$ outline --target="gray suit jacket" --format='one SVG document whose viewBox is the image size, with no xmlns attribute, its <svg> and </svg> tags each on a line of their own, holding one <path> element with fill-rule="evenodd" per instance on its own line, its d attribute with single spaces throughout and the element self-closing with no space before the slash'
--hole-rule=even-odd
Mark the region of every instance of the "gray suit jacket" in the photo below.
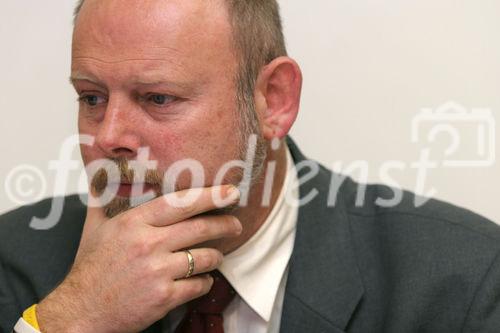
<svg viewBox="0 0 500 333">
<path fill-rule="evenodd" d="M 291 259 L 281 323 L 281 332 L 396 332 L 500 332 L 500 227 L 485 219 L 465 210 L 434 200 L 419 208 L 413 206 L 414 195 L 405 193 L 402 203 L 392 208 L 380 208 L 375 203 L 377 198 L 392 199 L 393 193 L 390 188 L 378 185 L 367 186 L 364 205 L 357 207 L 355 203 L 359 185 L 347 178 L 339 189 L 335 206 L 328 207 L 327 203 L 331 181 L 340 179 L 322 166 L 317 175 L 300 186 L 301 198 L 310 193 L 315 194 L 314 200 L 300 209 L 294 250 Z M 60 283 L 68 272 L 76 254 L 85 216 L 85 208 L 76 196 L 65 197 L 63 217 L 57 226 L 47 231 L 30 230 L 29 223 L 33 216 L 45 217 L 50 209 L 50 199 L 18 209 L 0 217 L 0 332 L 9 332 L 24 309 L 41 299 Z M 288 140 L 295 162 L 299 163 L 305 159 L 293 142 Z M 159 322 L 145 331 L 159 333 Z M 299 177 L 305 176 L 310 171 L 306 168 L 299 171 Z"/>
</svg>

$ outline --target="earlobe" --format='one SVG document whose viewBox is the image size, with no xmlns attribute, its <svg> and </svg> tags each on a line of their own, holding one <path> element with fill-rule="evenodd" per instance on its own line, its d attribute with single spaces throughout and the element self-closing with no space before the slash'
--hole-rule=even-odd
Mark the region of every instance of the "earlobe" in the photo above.
<svg viewBox="0 0 500 333">
<path fill-rule="evenodd" d="M 271 63 L 264 67 L 259 76 L 256 88 L 256 104 L 257 110 L 261 117 L 263 133 L 265 139 L 270 140 L 277 138 L 281 139 L 287 135 L 296 119 L 299 109 L 302 81 L 302 76 L 301 71 L 297 63 L 292 59 L 288 57 L 281 57 L 272 61 Z"/>
</svg>

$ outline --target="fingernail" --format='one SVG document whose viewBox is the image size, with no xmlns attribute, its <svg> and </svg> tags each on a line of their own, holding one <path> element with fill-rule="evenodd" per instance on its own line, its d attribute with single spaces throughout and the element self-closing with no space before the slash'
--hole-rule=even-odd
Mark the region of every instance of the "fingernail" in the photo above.
<svg viewBox="0 0 500 333">
<path fill-rule="evenodd" d="M 226 198 L 230 198 L 234 201 L 235 201 L 240 198 L 240 192 L 238 188 L 232 185 L 227 189 L 226 194 Z"/>
</svg>

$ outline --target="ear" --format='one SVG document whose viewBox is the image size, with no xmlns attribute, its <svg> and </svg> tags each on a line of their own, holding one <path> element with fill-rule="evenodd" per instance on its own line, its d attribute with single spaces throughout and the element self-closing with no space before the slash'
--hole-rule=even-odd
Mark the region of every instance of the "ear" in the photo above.
<svg viewBox="0 0 500 333">
<path fill-rule="evenodd" d="M 297 63 L 292 59 L 288 57 L 279 57 L 274 60 L 263 68 L 258 77 L 255 92 L 256 110 L 261 120 L 261 125 L 265 139 L 270 141 L 275 138 L 281 139 L 285 137 L 289 132 L 298 115 L 302 84 L 302 73 Z"/>
</svg>

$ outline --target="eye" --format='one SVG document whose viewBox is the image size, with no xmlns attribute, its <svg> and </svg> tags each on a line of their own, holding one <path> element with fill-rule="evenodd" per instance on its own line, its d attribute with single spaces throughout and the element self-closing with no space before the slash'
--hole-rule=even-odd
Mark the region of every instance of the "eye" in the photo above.
<svg viewBox="0 0 500 333">
<path fill-rule="evenodd" d="M 176 98 L 172 96 L 168 95 L 160 94 L 149 94 L 147 98 L 148 101 L 158 106 L 162 106 L 172 102 L 175 101 Z"/>
<path fill-rule="evenodd" d="M 88 95 L 84 95 L 80 96 L 78 100 L 86 104 L 91 107 L 95 107 L 101 104 L 106 103 L 106 99 L 103 97 L 95 95 L 89 94 Z"/>
</svg>

